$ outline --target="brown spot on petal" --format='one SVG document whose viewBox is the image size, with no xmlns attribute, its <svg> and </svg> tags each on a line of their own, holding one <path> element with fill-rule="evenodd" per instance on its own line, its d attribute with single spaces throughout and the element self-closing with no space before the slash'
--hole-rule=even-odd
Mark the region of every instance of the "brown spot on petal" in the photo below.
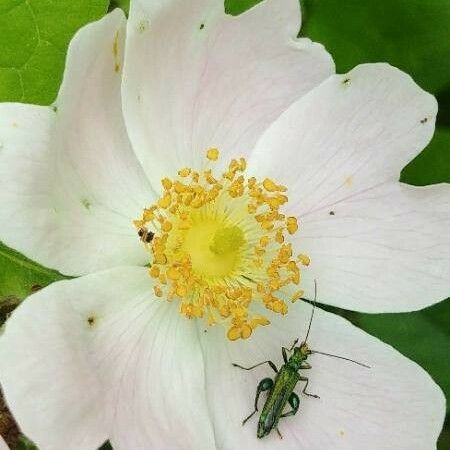
<svg viewBox="0 0 450 450">
<path fill-rule="evenodd" d="M 94 327 L 97 321 L 97 318 L 93 315 L 92 314 L 88 316 L 86 320 L 90 328 Z"/>
</svg>

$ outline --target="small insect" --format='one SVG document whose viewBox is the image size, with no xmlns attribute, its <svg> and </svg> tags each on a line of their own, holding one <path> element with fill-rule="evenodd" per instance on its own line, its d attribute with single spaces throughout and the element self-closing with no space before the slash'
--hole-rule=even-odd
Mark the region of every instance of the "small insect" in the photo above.
<svg viewBox="0 0 450 450">
<path fill-rule="evenodd" d="M 299 340 L 297 337 L 289 349 L 282 347 L 282 354 L 284 363 L 279 370 L 273 362 L 269 360 L 260 363 L 250 367 L 246 367 L 233 363 L 233 366 L 246 370 L 250 370 L 267 363 L 275 372 L 276 374 L 274 379 L 268 377 L 261 380 L 257 387 L 254 405 L 254 410 L 248 417 L 243 420 L 242 426 L 258 411 L 258 400 L 262 392 L 268 391 L 268 395 L 260 415 L 257 430 L 257 437 L 262 438 L 268 435 L 275 428 L 280 438 L 283 438 L 278 428 L 279 419 L 286 417 L 295 415 L 298 411 L 300 403 L 299 396 L 293 391 L 299 381 L 305 381 L 302 393 L 310 397 L 319 398 L 319 396 L 306 391 L 309 382 L 308 378 L 300 375 L 299 371 L 313 368 L 306 360 L 310 354 L 319 354 L 337 358 L 352 362 L 366 368 L 371 368 L 364 364 L 345 357 L 322 352 L 310 349 L 307 343 L 316 305 L 317 287 L 315 282 L 315 293 L 312 311 L 306 336 L 299 346 L 296 346 Z M 288 403 L 292 409 L 286 412 L 283 412 Z M 290 357 L 288 359 L 288 353 L 292 353 Z"/>
<path fill-rule="evenodd" d="M 149 243 L 151 242 L 154 236 L 154 233 L 146 228 L 144 227 L 143 227 L 138 230 L 138 234 L 142 242 Z"/>
</svg>

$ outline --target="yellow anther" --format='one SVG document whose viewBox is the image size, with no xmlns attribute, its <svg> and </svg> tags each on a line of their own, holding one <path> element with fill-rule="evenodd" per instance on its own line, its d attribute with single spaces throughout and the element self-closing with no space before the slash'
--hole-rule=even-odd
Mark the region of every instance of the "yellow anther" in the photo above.
<svg viewBox="0 0 450 450">
<path fill-rule="evenodd" d="M 162 231 L 167 232 L 171 231 L 172 227 L 172 226 L 171 222 L 170 222 L 166 220 L 165 223 L 164 221 L 161 227 Z"/>
<path fill-rule="evenodd" d="M 298 229 L 298 223 L 296 218 L 294 217 L 288 217 L 286 220 L 286 226 L 288 231 L 291 235 L 295 233 Z"/>
<path fill-rule="evenodd" d="M 278 187 L 278 185 L 268 178 L 267 178 L 263 180 L 263 185 L 266 191 L 271 192 L 275 192 L 279 190 Z"/>
<path fill-rule="evenodd" d="M 243 339 L 247 339 L 251 336 L 252 332 L 252 329 L 250 325 L 246 324 L 243 324 L 241 328 L 241 338 Z"/>
<path fill-rule="evenodd" d="M 303 254 L 299 254 L 298 257 L 299 262 L 301 262 L 301 264 L 305 266 L 309 266 L 310 262 L 310 260 L 309 256 Z"/>
<path fill-rule="evenodd" d="M 188 186 L 187 186 L 179 181 L 175 181 L 174 185 L 174 189 L 177 194 L 181 194 L 188 191 L 189 190 Z"/>
<path fill-rule="evenodd" d="M 169 190 L 171 189 L 173 184 L 172 182 L 169 178 L 165 178 L 161 180 L 161 183 L 163 187 L 165 190 Z"/>
<path fill-rule="evenodd" d="M 291 295 L 291 302 L 294 303 L 300 299 L 301 299 L 304 294 L 304 292 L 303 290 L 299 290 L 295 292 Z"/>
<path fill-rule="evenodd" d="M 266 230 L 271 230 L 275 227 L 274 226 L 273 222 L 265 220 L 261 223 L 261 227 Z"/>
<path fill-rule="evenodd" d="M 300 271 L 299 271 L 295 273 L 290 277 L 291 282 L 297 285 L 300 283 Z"/>
<path fill-rule="evenodd" d="M 284 236 L 282 230 L 278 230 L 276 233 L 275 237 L 275 241 L 280 244 L 284 243 Z"/>
<path fill-rule="evenodd" d="M 218 175 L 210 169 L 198 172 L 188 167 L 178 170 L 179 180 L 173 180 L 167 177 L 162 179 L 163 194 L 157 202 L 144 210 L 141 218 L 133 222 L 138 230 L 143 227 L 153 230 L 156 234 L 145 245 L 152 254 L 149 274 L 157 283 L 153 288 L 156 296 L 179 303 L 180 312 L 190 319 L 203 317 L 209 325 L 227 321 L 228 327 L 227 337 L 232 340 L 249 338 L 256 327 L 268 325 L 270 321 L 266 317 L 252 314 L 253 302 L 262 302 L 263 306 L 277 314 L 287 314 L 288 305 L 274 294 L 280 292 L 291 291 L 290 285 L 300 284 L 300 265 L 309 265 L 309 258 L 302 256 L 292 260 L 292 245 L 288 241 L 288 235 L 298 230 L 297 218 L 287 217 L 279 211 L 287 201 L 286 188 L 269 179 L 258 180 L 254 177 L 247 178 L 243 175 L 248 165 L 244 158 L 231 160 L 226 172 Z M 211 147 L 207 152 L 207 160 L 216 161 L 219 157 L 219 150 Z M 292 302 L 297 301 L 303 291 L 298 290 L 289 297 Z"/>
<path fill-rule="evenodd" d="M 171 205 L 172 198 L 170 193 L 166 193 L 158 202 L 158 206 L 161 208 L 166 209 Z"/>
<path fill-rule="evenodd" d="M 177 285 L 176 289 L 176 293 L 179 297 L 184 298 L 186 296 L 187 292 L 187 287 L 183 285 Z"/>
<path fill-rule="evenodd" d="M 181 177 L 188 177 L 191 173 L 191 169 L 189 168 L 183 168 L 178 171 L 178 175 Z"/>
<path fill-rule="evenodd" d="M 219 150 L 216 148 L 211 148 L 207 150 L 207 158 L 212 161 L 216 161 L 218 159 L 219 155 Z"/>
<path fill-rule="evenodd" d="M 247 210 L 249 214 L 254 214 L 257 210 L 257 206 L 254 204 L 248 204 L 247 206 Z"/>
<path fill-rule="evenodd" d="M 240 338 L 241 336 L 241 328 L 236 326 L 234 326 L 230 328 L 227 333 L 227 336 L 229 340 L 234 341 Z"/>
<path fill-rule="evenodd" d="M 209 170 L 208 172 L 210 173 L 205 172 L 205 178 L 208 183 L 212 185 L 216 184 L 217 182 L 217 181 L 211 174 Z"/>
<path fill-rule="evenodd" d="M 251 322 L 259 326 L 266 326 L 270 324 L 270 319 L 269 321 L 266 317 L 259 315 L 257 315 L 253 317 Z"/>
<path fill-rule="evenodd" d="M 144 209 L 143 215 L 143 219 L 145 222 L 149 222 L 153 220 L 155 217 L 153 210 L 149 209 Z"/>
<path fill-rule="evenodd" d="M 153 264 L 149 270 L 150 276 L 154 278 L 158 278 L 160 274 L 160 270 L 158 266 L 154 265 Z"/>
<path fill-rule="evenodd" d="M 269 284 L 270 288 L 273 290 L 278 290 L 280 287 L 280 281 L 275 279 L 272 279 Z"/>
<path fill-rule="evenodd" d="M 154 287 L 153 286 L 154 292 L 157 297 L 161 297 L 163 296 L 163 292 L 160 286 L 156 285 Z"/>
</svg>

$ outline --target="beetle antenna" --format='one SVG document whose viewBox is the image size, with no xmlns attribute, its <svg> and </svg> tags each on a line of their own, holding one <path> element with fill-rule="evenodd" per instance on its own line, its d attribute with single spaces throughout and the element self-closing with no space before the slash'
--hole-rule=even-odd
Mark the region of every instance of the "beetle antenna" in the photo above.
<svg viewBox="0 0 450 450">
<path fill-rule="evenodd" d="M 311 350 L 312 353 L 314 354 L 314 353 L 323 355 L 336 358 L 341 359 L 354 363 L 363 367 L 368 368 L 370 369 L 371 367 L 363 363 L 353 360 L 349 358 L 332 354 L 322 352 L 314 350 Z"/>
<path fill-rule="evenodd" d="M 317 294 L 317 282 L 318 281 L 314 280 L 314 294 L 313 307 L 311 315 L 307 332 L 306 336 L 303 342 L 305 342 L 306 344 L 310 331 L 314 314 L 316 306 Z"/>
</svg>

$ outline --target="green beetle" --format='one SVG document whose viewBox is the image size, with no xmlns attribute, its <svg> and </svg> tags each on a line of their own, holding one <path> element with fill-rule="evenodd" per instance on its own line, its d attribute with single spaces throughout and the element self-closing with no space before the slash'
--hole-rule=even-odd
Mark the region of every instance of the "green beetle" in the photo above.
<svg viewBox="0 0 450 450">
<path fill-rule="evenodd" d="M 258 400 L 262 392 L 268 391 L 268 395 L 260 415 L 257 430 L 257 437 L 262 438 L 266 436 L 275 428 L 281 438 L 283 438 L 277 426 L 280 419 L 286 417 L 295 415 L 299 408 L 300 400 L 294 389 L 299 381 L 305 382 L 302 392 L 305 395 L 316 398 L 320 396 L 306 392 L 309 381 L 307 377 L 300 375 L 299 370 L 311 369 L 312 366 L 306 361 L 309 356 L 314 353 L 337 358 L 352 362 L 366 368 L 371 368 L 364 364 L 345 357 L 312 350 L 308 346 L 307 341 L 311 327 L 315 309 L 315 298 L 310 320 L 306 337 L 299 346 L 296 346 L 298 339 L 295 340 L 293 344 L 289 349 L 282 347 L 282 354 L 284 363 L 279 370 L 273 362 L 269 360 L 260 363 L 250 367 L 246 367 L 233 363 L 233 366 L 246 370 L 251 370 L 266 363 L 274 370 L 276 374 L 274 379 L 268 377 L 260 381 L 257 388 L 254 406 L 254 410 L 248 417 L 243 420 L 243 426 L 258 410 Z M 283 412 L 287 404 L 291 406 L 291 410 Z M 289 358 L 288 353 L 292 353 Z"/>
</svg>

